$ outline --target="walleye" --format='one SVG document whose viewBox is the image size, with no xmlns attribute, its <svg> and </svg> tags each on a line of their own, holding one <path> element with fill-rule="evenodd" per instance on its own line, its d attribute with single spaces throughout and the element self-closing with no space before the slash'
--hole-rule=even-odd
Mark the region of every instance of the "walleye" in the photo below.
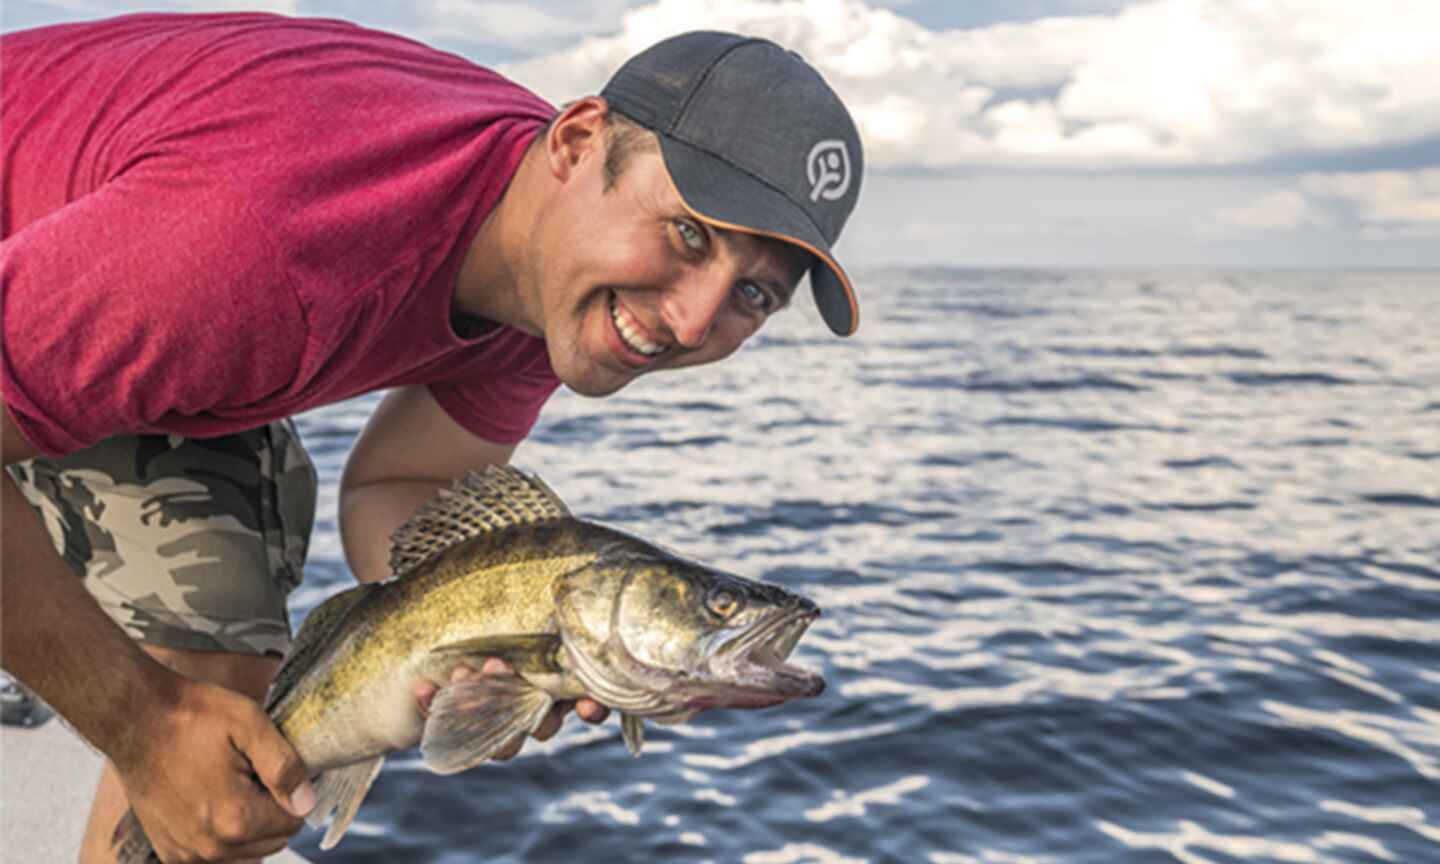
<svg viewBox="0 0 1440 864">
<path fill-rule="evenodd" d="M 267 696 L 265 709 L 310 769 L 319 802 L 306 820 L 315 828 L 335 814 L 320 846 L 331 849 L 344 834 L 389 752 L 419 746 L 428 769 L 445 775 L 484 763 L 518 736 L 534 732 L 555 702 L 588 696 L 621 713 L 622 736 L 634 756 L 642 751 L 644 719 L 677 724 L 710 707 L 759 708 L 820 694 L 825 684 L 819 675 L 786 662 L 803 633 L 820 614 L 816 604 L 776 586 L 759 583 L 687 560 L 623 532 L 575 517 L 539 478 L 506 466 L 470 473 L 419 509 L 393 536 L 390 580 L 351 588 L 326 600 L 306 618 Z M 132 810 L 115 830 L 120 864 L 154 861 L 152 848 Z M 451 673 L 459 664 L 477 666 L 487 657 L 503 658 L 517 673 L 512 676 L 470 676 L 451 682 Z M 426 719 L 415 704 L 414 687 L 424 679 L 439 686 Z"/>
</svg>

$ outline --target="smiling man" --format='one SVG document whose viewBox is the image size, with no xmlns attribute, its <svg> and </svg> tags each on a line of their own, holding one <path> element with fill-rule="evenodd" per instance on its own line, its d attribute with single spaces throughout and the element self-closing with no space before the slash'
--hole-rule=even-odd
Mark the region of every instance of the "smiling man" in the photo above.
<svg viewBox="0 0 1440 864">
<path fill-rule="evenodd" d="M 686 33 L 635 56 L 603 90 L 560 111 L 492 72 L 411 41 L 339 22 L 250 15 L 143 15 L 14 33 L 0 40 L 7 70 L 0 87 L 4 412 L 3 665 L 32 687 L 109 758 L 87 829 L 82 861 L 114 860 L 109 840 L 124 808 L 133 806 L 164 861 L 253 859 L 283 847 L 315 800 L 303 764 L 257 706 L 290 639 L 284 598 L 300 577 L 314 512 L 315 477 L 289 416 L 377 388 L 388 390 L 349 456 L 339 498 L 347 563 L 362 581 L 386 577 L 390 533 L 420 503 L 468 469 L 507 461 L 558 384 L 600 397 L 649 372 L 726 358 L 785 304 L 806 272 L 826 324 L 844 336 L 858 323 L 853 290 L 830 250 L 858 197 L 863 160 L 855 127 L 835 94 L 800 57 L 766 41 L 719 33 Z M 445 682 L 423 682 L 416 690 L 418 712 Z M 601 722 L 604 706 L 582 699 L 577 713 Z M 558 730 L 564 708 L 532 733 L 542 739 Z"/>
</svg>

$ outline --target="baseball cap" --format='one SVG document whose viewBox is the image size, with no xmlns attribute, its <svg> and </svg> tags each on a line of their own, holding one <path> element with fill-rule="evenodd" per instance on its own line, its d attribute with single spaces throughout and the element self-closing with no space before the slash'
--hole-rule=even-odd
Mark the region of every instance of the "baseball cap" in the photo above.
<svg viewBox="0 0 1440 864">
<path fill-rule="evenodd" d="M 849 336 L 858 327 L 858 307 L 851 281 L 830 251 L 858 198 L 864 163 L 860 140 L 848 111 L 817 71 L 796 53 L 767 40 L 716 31 L 694 31 L 666 39 L 627 60 L 600 92 L 611 109 L 657 134 L 666 169 L 687 209 L 714 227 L 772 237 L 805 249 L 817 258 L 809 274 L 815 301 L 826 324 L 838 335 Z"/>
</svg>

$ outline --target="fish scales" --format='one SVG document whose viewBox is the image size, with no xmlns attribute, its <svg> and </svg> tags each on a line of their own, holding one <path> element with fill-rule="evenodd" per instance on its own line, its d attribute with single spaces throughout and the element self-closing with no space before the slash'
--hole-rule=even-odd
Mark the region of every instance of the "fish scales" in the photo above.
<svg viewBox="0 0 1440 864">
<path fill-rule="evenodd" d="M 720 707 L 759 708 L 820 694 L 824 678 L 786 661 L 819 611 L 814 603 L 774 585 L 756 582 L 689 560 L 626 533 L 571 516 L 562 501 L 538 478 L 507 466 L 469 474 L 422 507 L 393 537 L 392 580 L 352 588 L 328 599 L 307 616 L 266 700 L 266 710 L 311 770 L 320 803 L 306 820 L 317 826 L 331 820 L 320 848 L 328 849 L 340 840 L 389 752 L 419 745 L 427 768 L 450 774 L 486 762 L 537 727 L 557 701 L 588 695 L 621 714 L 622 737 L 633 755 L 643 748 L 644 721 L 679 723 L 700 711 Z M 134 812 L 127 812 L 114 833 L 119 863 L 158 861 Z M 489 656 L 509 662 L 514 674 L 451 677 L 458 665 L 476 666 Z M 426 681 L 437 689 L 424 714 L 416 700 L 416 689 Z"/>
<path fill-rule="evenodd" d="M 629 539 L 604 527 L 569 518 L 535 525 L 521 525 L 502 535 L 484 534 L 452 547 L 406 576 L 383 584 L 384 590 L 372 591 L 351 608 L 348 618 L 357 623 L 346 632 L 335 637 L 323 672 L 308 675 L 271 713 L 280 729 L 295 743 L 337 718 L 364 708 L 359 703 L 376 692 L 392 675 L 403 674 L 407 661 L 441 646 L 479 637 L 509 634 L 554 632 L 554 580 L 596 559 L 594 541 L 598 535 L 613 543 Z M 453 667 L 474 658 L 443 656 L 421 664 L 427 678 L 443 684 Z"/>
</svg>

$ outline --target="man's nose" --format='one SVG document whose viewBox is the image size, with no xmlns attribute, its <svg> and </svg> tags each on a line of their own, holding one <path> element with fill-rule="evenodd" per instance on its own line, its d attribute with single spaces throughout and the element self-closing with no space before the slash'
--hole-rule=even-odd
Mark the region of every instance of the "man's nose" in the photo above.
<svg viewBox="0 0 1440 864">
<path fill-rule="evenodd" d="M 709 337 L 730 289 L 730 276 L 711 272 L 699 274 L 676 285 L 670 290 L 662 304 L 661 313 L 662 320 L 683 348 L 692 349 L 701 347 Z"/>
</svg>

